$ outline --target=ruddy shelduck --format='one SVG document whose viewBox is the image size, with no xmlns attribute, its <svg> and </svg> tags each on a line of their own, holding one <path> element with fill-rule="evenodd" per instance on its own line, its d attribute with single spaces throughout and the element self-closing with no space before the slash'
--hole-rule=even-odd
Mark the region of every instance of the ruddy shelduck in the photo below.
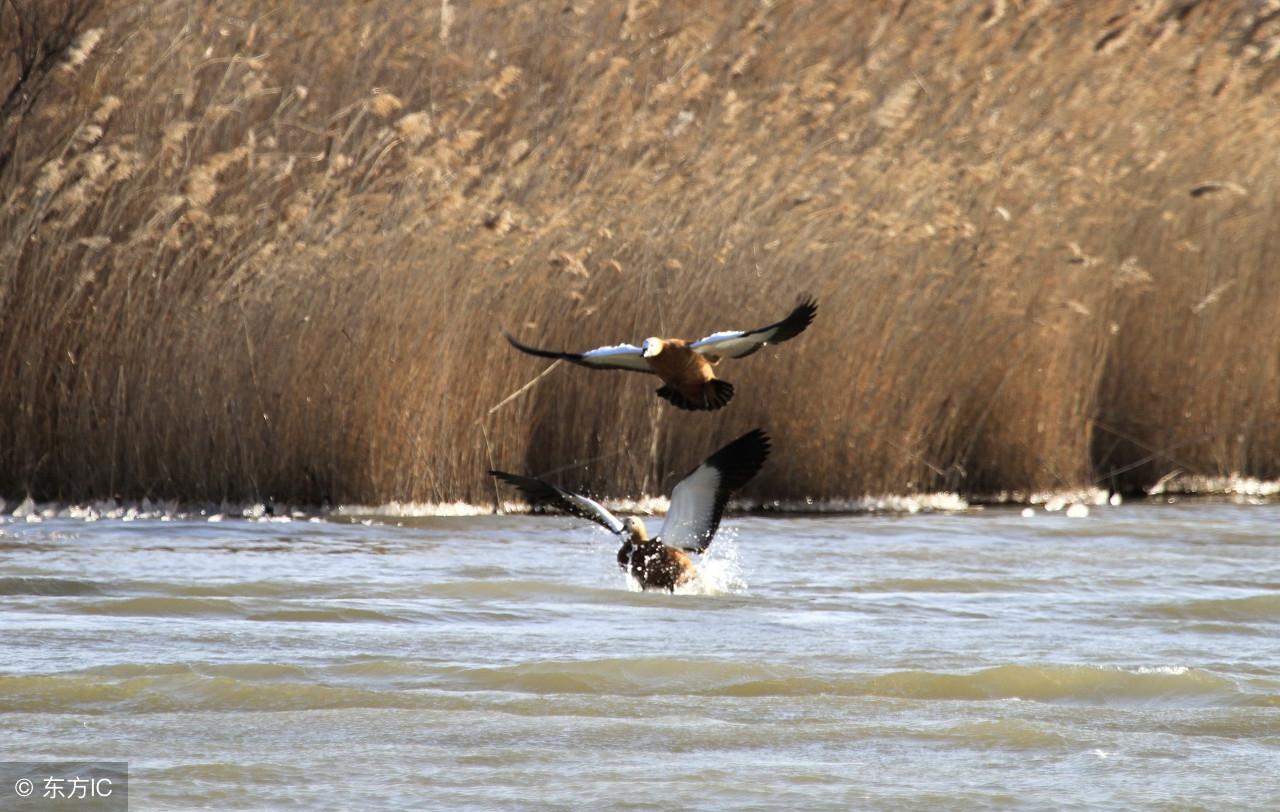
<svg viewBox="0 0 1280 812">
<path fill-rule="evenodd" d="M 593 499 L 561 489 L 539 479 L 490 470 L 491 475 L 519 489 L 530 504 L 551 507 L 597 523 L 623 539 L 617 554 L 617 563 L 645 589 L 674 590 L 696 577 L 697 571 L 690 554 L 700 554 L 706 550 L 714 537 L 731 494 L 742 487 L 760 470 L 770 451 L 770 440 L 763 430 L 754 429 L 719 449 L 679 482 L 672 491 L 669 509 L 659 535 L 650 538 L 642 518 L 632 516 L 622 520 Z"/>
<path fill-rule="evenodd" d="M 813 298 L 804 298 L 784 320 L 754 330 L 717 332 L 695 341 L 681 339 L 650 337 L 643 340 L 640 345 L 626 344 L 602 347 L 579 353 L 552 351 L 525 345 L 507 333 L 506 338 L 518 350 L 539 357 L 561 359 L 593 369 L 626 370 L 656 374 L 665 384 L 655 392 L 679 408 L 687 410 L 717 410 L 727 404 L 734 394 L 734 385 L 717 377 L 714 368 L 722 358 L 745 358 L 766 346 L 788 340 L 803 332 L 812 322 L 818 308 Z"/>
</svg>

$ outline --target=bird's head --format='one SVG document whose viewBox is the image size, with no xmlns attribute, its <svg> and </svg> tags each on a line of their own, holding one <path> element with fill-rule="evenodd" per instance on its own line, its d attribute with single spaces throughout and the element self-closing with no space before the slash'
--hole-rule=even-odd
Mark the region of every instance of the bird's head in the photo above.
<svg viewBox="0 0 1280 812">
<path fill-rule="evenodd" d="M 654 337 L 649 337 L 644 340 L 641 345 L 642 351 L 642 357 L 647 358 L 651 358 L 662 352 L 663 348 L 663 342 L 660 338 Z"/>
<path fill-rule="evenodd" d="M 631 536 L 632 540 L 637 541 L 643 541 L 648 540 L 647 530 L 641 518 L 632 516 L 624 519 L 624 528 Z"/>
</svg>

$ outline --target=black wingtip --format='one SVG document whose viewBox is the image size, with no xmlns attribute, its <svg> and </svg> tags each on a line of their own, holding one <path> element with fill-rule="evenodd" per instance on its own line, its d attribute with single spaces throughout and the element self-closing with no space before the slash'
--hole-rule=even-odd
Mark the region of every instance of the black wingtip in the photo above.
<svg viewBox="0 0 1280 812">
<path fill-rule="evenodd" d="M 543 488 L 537 487 L 546 484 L 534 479 L 490 468 L 486 473 L 508 485 L 515 487 L 527 496 L 532 496 L 542 492 Z"/>
<path fill-rule="evenodd" d="M 524 353 L 539 357 L 555 359 L 563 359 L 571 361 L 580 361 L 582 357 L 580 354 L 545 350 L 526 345 L 519 341 L 512 335 L 504 330 L 503 335 L 511 346 Z"/>
<path fill-rule="evenodd" d="M 722 479 L 722 487 L 731 491 L 742 487 L 757 474 L 770 454 L 772 440 L 763 429 L 757 428 L 747 432 L 718 450 L 706 460 L 706 464 L 720 471 Z"/>
<path fill-rule="evenodd" d="M 488 473 L 504 483 L 517 489 L 532 508 L 550 504 L 565 510 L 563 505 L 559 503 L 563 496 L 559 490 L 550 484 L 536 478 L 513 474 L 491 468 Z"/>
<path fill-rule="evenodd" d="M 806 294 L 788 316 L 779 324 L 779 328 L 770 339 L 770 343 L 778 343 L 790 339 L 803 332 L 814 320 L 818 309 L 816 299 L 812 296 Z"/>
</svg>

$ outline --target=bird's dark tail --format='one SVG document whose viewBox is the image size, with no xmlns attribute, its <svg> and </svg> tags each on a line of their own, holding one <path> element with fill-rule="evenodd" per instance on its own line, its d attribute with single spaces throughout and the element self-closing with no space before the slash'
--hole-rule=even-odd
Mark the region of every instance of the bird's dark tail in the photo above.
<svg viewBox="0 0 1280 812">
<path fill-rule="evenodd" d="M 734 386 L 728 382 L 716 378 L 704 384 L 699 396 L 692 400 L 669 386 L 664 386 L 656 390 L 657 395 L 667 400 L 679 409 L 694 411 L 713 411 L 724 407 L 732 398 L 734 394 Z"/>
</svg>

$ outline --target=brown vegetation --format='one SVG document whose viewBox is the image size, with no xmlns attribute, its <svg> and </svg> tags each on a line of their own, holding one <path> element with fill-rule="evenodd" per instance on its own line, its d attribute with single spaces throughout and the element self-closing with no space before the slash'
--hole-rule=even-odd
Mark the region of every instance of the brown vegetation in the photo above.
<svg viewBox="0 0 1280 812">
<path fill-rule="evenodd" d="M 39 86 L 0 126 L 0 494 L 71 498 L 111 495 L 361 501 L 487 499 L 487 467 L 558 473 L 564 485 L 617 495 L 656 491 L 723 441 L 756 424 L 769 428 L 778 451 L 750 492 L 774 497 L 825 497 L 947 488 L 973 494 L 1106 483 L 1138 487 L 1171 470 L 1280 476 L 1280 222 L 1276 220 L 1280 142 L 1280 10 L 1275 2 L 942 2 L 844 4 L 703 2 L 490 2 L 252 3 L 0 1 L 0 91 Z M 803 291 L 818 296 L 820 317 L 803 337 L 734 366 L 738 398 L 723 412 L 687 415 L 650 396 L 657 379 L 559 367 L 497 410 L 490 410 L 546 367 L 501 341 L 500 325 L 571 350 L 658 334 L 691 335 L 778 319 Z M 14 40 L 39 36 L 34 75 L 23 78 Z M 12 24 L 29 7 L 42 32 Z"/>
</svg>

